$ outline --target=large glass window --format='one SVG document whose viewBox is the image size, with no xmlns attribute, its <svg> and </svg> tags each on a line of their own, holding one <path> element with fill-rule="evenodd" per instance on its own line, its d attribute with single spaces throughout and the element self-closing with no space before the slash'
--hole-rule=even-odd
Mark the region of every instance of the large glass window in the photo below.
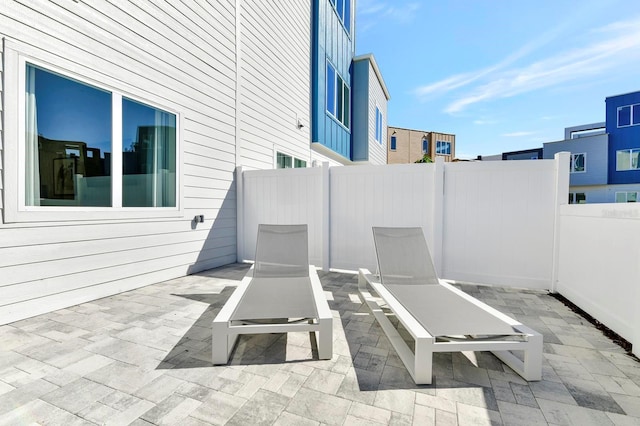
<svg viewBox="0 0 640 426">
<path fill-rule="evenodd" d="M 570 161 L 571 161 L 570 166 L 570 173 L 581 173 L 586 171 L 586 153 L 577 153 L 575 154 L 571 154 Z"/>
<path fill-rule="evenodd" d="M 276 167 L 280 169 L 285 168 L 306 168 L 307 164 L 305 160 L 298 159 L 291 156 L 292 155 L 285 154 L 281 152 L 277 152 L 276 161 Z"/>
<path fill-rule="evenodd" d="M 112 121 L 111 93 L 44 70 L 28 64 L 26 68 L 25 137 L 26 172 L 25 187 L 25 206 L 111 206 L 112 179 L 111 174 Z"/>
<path fill-rule="evenodd" d="M 150 207 L 176 207 L 176 170 L 177 164 L 176 115 L 49 71 L 26 64 L 25 141 L 26 176 L 25 181 L 25 206 Z M 121 146 L 112 142 L 112 134 L 121 128 Z M 122 160 L 122 169 L 114 170 L 114 157 Z M 122 186 L 114 189 L 113 183 L 121 180 Z M 113 116 L 113 110 L 122 111 L 122 115 Z"/>
<path fill-rule="evenodd" d="M 640 125 L 640 104 L 636 104 L 619 107 L 617 108 L 618 122 L 618 127 L 622 127 L 634 125 Z"/>
<path fill-rule="evenodd" d="M 640 199 L 640 192 L 632 191 L 625 191 L 621 192 L 616 192 L 616 203 L 635 203 L 639 201 Z"/>
<path fill-rule="evenodd" d="M 122 203 L 124 207 L 172 207 L 176 205 L 176 115 L 127 99 L 123 97 L 122 104 L 122 140 L 123 162 Z"/>
<path fill-rule="evenodd" d="M 445 155 L 451 155 L 451 142 L 443 141 L 436 141 L 436 154 Z"/>
<path fill-rule="evenodd" d="M 340 20 L 344 26 L 347 33 L 350 34 L 351 24 L 351 0 L 329 0 L 334 6 L 335 4 L 336 11 Z"/>
<path fill-rule="evenodd" d="M 632 170 L 636 170 L 640 169 L 640 149 L 626 149 L 617 151 L 616 156 L 616 170 L 619 171 Z"/>
<path fill-rule="evenodd" d="M 326 95 L 327 111 L 337 119 L 342 124 L 348 129 L 350 125 L 350 89 L 339 74 L 336 72 L 334 67 L 327 61 L 327 73 Z"/>
</svg>

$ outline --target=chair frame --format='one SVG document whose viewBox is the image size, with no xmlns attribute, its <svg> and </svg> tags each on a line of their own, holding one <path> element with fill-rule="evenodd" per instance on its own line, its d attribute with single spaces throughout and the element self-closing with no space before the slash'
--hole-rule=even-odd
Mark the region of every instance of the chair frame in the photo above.
<svg viewBox="0 0 640 426">
<path fill-rule="evenodd" d="M 490 351 L 526 380 L 531 381 L 541 380 L 543 336 L 537 332 L 449 284 L 439 279 L 439 284 L 510 325 L 518 332 L 524 335 L 525 341 L 492 340 L 444 341 L 436 341 L 436 336 L 432 336 L 398 300 L 384 287 L 379 278 L 366 269 L 359 269 L 358 288 L 361 299 L 366 303 L 383 330 L 416 384 L 432 384 L 432 362 L 434 352 L 486 351 Z M 413 352 L 389 319 L 376 299 L 369 290 L 369 286 L 382 299 L 413 338 L 415 343 Z M 524 362 L 515 355 L 511 351 L 524 351 Z"/>
<path fill-rule="evenodd" d="M 213 321 L 212 326 L 212 360 L 214 365 L 227 364 L 240 334 L 253 334 L 299 332 L 310 331 L 315 332 L 319 359 L 331 359 L 333 347 L 333 318 L 316 270 L 313 265 L 309 265 L 309 274 L 314 302 L 319 317 L 300 323 L 278 324 L 244 324 L 240 321 L 231 321 L 231 317 L 253 279 L 254 266 L 253 265 Z"/>
</svg>

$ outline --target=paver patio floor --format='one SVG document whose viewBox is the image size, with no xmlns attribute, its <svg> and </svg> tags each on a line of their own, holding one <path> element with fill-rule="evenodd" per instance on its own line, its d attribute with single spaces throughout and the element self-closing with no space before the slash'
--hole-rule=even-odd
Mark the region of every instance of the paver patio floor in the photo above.
<svg viewBox="0 0 640 426">
<path fill-rule="evenodd" d="M 287 425 L 350 424 L 417 424 L 422 425 L 543 424 L 574 425 L 640 424 L 640 363 L 578 315 L 544 292 L 466 285 L 459 287 L 544 335 L 543 381 L 527 383 L 489 353 L 436 354 L 434 361 L 434 384 L 416 387 L 378 325 L 357 297 L 357 275 L 319 272 L 334 318 L 334 359 L 318 361 L 314 342 L 307 333 L 242 336 L 229 366 L 211 366 L 211 322 L 249 266 L 236 264 L 157 284 L 0 327 L 0 424 L 123 424 L 145 425 L 272 424 Z"/>
</svg>

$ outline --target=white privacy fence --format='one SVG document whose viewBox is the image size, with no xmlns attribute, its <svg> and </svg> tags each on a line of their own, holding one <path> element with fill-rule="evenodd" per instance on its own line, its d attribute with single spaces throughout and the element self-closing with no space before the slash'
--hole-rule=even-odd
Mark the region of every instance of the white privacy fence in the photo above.
<svg viewBox="0 0 640 426">
<path fill-rule="evenodd" d="M 633 352 L 640 356 L 640 263 L 640 204 L 602 204 L 568 205 L 562 206 L 560 210 L 559 243 L 559 269 L 555 290 L 633 344 Z"/>
<path fill-rule="evenodd" d="M 419 226 L 423 228 L 438 271 L 443 278 L 509 286 L 547 289 L 552 281 L 554 261 L 554 240 L 558 199 L 566 200 L 568 188 L 558 191 L 558 176 L 564 173 L 568 183 L 568 162 L 557 160 L 497 162 L 415 164 L 255 171 L 238 171 L 238 260 L 253 260 L 258 223 L 308 224 L 311 262 L 324 268 L 355 270 L 361 267 L 375 269 L 376 262 L 371 227 L 376 226 Z M 559 172 L 559 164 L 565 164 L 564 171 Z"/>
<path fill-rule="evenodd" d="M 376 263 L 371 226 L 422 226 L 440 277 L 454 280 L 557 291 L 629 341 L 640 342 L 640 239 L 640 204 L 618 204 L 568 205 L 569 153 L 559 153 L 554 160 L 444 163 L 296 169 L 238 172 L 238 260 L 250 260 L 254 257 L 257 223 L 291 224 L 308 223 L 311 262 L 326 270 L 330 268 L 352 270 L 363 267 L 375 270 Z"/>
</svg>

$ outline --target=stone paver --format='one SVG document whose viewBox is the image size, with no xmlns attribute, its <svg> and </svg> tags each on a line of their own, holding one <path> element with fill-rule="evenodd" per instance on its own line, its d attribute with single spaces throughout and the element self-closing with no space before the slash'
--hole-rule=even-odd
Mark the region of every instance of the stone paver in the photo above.
<svg viewBox="0 0 640 426">
<path fill-rule="evenodd" d="M 0 327 L 0 424 L 120 424 L 143 425 L 179 424 L 183 426 L 221 424 L 318 425 L 323 424 L 454 425 L 501 424 L 528 425 L 547 424 L 640 425 L 640 363 L 556 299 L 543 292 L 464 284 L 458 287 L 544 334 L 543 381 L 528 383 L 489 353 L 435 353 L 433 385 L 416 387 L 382 330 L 359 299 L 355 274 L 319 272 L 334 318 L 334 359 L 318 361 L 315 340 L 307 333 L 241 336 L 228 366 L 211 366 L 211 323 L 246 271 L 249 265 L 234 264 L 79 305 Z"/>
</svg>

